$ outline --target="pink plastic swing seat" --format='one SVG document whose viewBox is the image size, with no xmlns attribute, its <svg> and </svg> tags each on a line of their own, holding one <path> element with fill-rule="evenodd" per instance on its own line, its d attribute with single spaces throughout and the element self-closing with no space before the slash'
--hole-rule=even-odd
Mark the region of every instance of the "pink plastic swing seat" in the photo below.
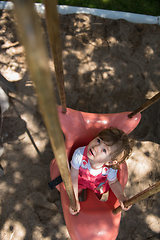
<svg viewBox="0 0 160 240">
<path fill-rule="evenodd" d="M 113 209 L 119 206 L 119 203 L 115 196 L 111 190 L 109 190 L 109 197 L 107 201 L 103 202 L 99 201 L 94 192 L 88 189 L 87 190 L 87 199 L 83 202 L 80 203 L 81 209 L 78 215 L 74 216 L 69 213 L 69 200 L 63 182 L 56 187 L 60 192 L 63 211 L 66 224 L 67 228 L 72 240 L 115 240 L 118 234 L 119 226 L 121 217 L 121 213 L 115 215 L 111 214 Z M 75 149 L 81 146 L 86 146 L 102 129 L 110 127 L 116 127 L 122 130 L 128 134 L 137 126 L 141 118 L 141 114 L 140 113 L 131 118 L 128 118 L 128 114 L 131 112 L 126 112 L 111 114 L 99 114 L 89 113 L 77 111 L 67 108 L 67 113 L 63 115 L 61 107 L 58 107 L 59 118 L 62 130 L 65 136 L 66 151 L 69 160 L 71 160 L 72 155 Z M 127 182 L 128 176 L 127 166 L 126 163 L 122 163 L 120 172 L 118 170 L 118 178 L 121 183 L 123 190 Z M 52 180 L 60 175 L 58 167 L 55 159 L 52 159 L 50 166 L 50 174 Z"/>
</svg>

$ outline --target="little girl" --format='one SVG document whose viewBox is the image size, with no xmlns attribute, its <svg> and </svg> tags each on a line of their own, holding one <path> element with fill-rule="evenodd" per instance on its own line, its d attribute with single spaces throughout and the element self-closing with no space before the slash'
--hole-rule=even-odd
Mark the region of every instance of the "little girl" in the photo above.
<svg viewBox="0 0 160 240">
<path fill-rule="evenodd" d="M 69 209 L 71 214 L 76 215 L 80 210 L 80 205 L 78 195 L 82 190 L 88 188 L 94 191 L 97 195 L 101 196 L 108 191 L 110 187 L 111 189 L 120 202 L 121 206 L 124 210 L 128 210 L 130 208 L 124 208 L 123 202 L 128 199 L 124 195 L 121 185 L 117 178 L 117 173 L 120 164 L 126 160 L 129 156 L 132 150 L 133 143 L 123 131 L 116 128 L 111 127 L 100 132 L 97 137 L 90 142 L 86 147 L 81 147 L 75 150 L 71 162 L 71 176 L 77 205 L 77 209 L 76 213 L 71 207 Z"/>
</svg>

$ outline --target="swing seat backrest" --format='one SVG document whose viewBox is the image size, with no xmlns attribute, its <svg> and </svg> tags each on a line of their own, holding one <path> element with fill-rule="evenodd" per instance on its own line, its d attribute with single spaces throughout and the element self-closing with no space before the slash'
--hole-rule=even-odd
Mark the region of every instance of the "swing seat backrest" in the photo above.
<svg viewBox="0 0 160 240">
<path fill-rule="evenodd" d="M 82 112 L 74 110 L 68 108 L 66 114 L 62 114 L 61 109 L 61 107 L 58 107 L 58 110 L 59 118 L 62 130 L 65 136 L 66 149 L 67 151 L 71 151 L 69 156 L 69 160 L 72 155 L 74 150 L 79 147 L 87 145 L 92 139 L 96 137 L 99 132 L 105 128 L 111 127 L 116 127 L 122 130 L 128 134 L 136 127 L 140 120 L 141 115 L 139 114 L 138 114 L 131 119 L 127 117 L 129 113 L 127 112 L 112 114 L 98 114 Z"/>
<path fill-rule="evenodd" d="M 112 210 L 120 204 L 110 189 L 109 193 L 109 197 L 107 202 L 100 202 L 92 190 L 87 190 L 87 197 L 86 201 L 80 203 L 81 205 L 81 209 L 80 213 L 76 216 L 71 215 L 68 210 L 69 205 L 69 201 L 63 182 L 56 187 L 61 193 L 61 199 L 65 221 L 70 235 L 73 240 L 113 240 L 117 238 L 118 232 L 121 217 L 121 213 L 114 215 L 112 214 Z M 127 117 L 130 112 L 117 113 L 113 114 L 98 114 L 82 112 L 73 110 L 68 108 L 66 114 L 62 113 L 61 107 L 58 107 L 59 118 L 62 130 L 65 136 L 66 151 L 69 161 L 71 160 L 73 153 L 75 149 L 81 146 L 86 146 L 92 139 L 96 137 L 99 132 L 105 128 L 111 127 L 116 127 L 122 130 L 128 134 L 137 126 L 141 118 L 141 114 L 134 115 L 131 119 Z M 118 178 L 124 190 L 128 177 L 127 167 L 126 163 L 123 164 L 121 164 L 121 169 L 118 173 Z M 55 159 L 53 159 L 50 166 L 50 174 L 52 180 L 60 175 L 58 167 Z"/>
</svg>

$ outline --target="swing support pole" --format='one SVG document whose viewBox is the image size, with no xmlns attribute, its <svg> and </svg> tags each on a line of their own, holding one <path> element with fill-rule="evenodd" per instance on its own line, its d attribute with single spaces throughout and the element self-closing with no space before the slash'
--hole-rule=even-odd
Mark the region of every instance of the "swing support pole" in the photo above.
<svg viewBox="0 0 160 240">
<path fill-rule="evenodd" d="M 140 107 L 128 115 L 129 118 L 131 118 L 136 115 L 136 114 L 141 112 L 148 108 L 150 106 L 154 103 L 160 99 L 160 92 L 158 93 L 153 97 L 150 99 Z"/>
<path fill-rule="evenodd" d="M 71 207 L 76 211 L 76 203 L 70 174 L 66 151 L 65 148 L 64 140 L 59 121 L 56 103 L 54 92 L 54 88 L 53 83 L 48 65 L 47 55 L 44 42 L 41 34 L 41 30 L 37 15 L 32 0 L 13 0 L 15 8 L 16 18 L 18 25 L 21 40 L 25 48 L 27 62 L 31 77 L 34 83 L 39 103 L 40 108 L 50 139 L 52 148 L 65 186 L 70 202 Z"/>
<path fill-rule="evenodd" d="M 128 207 L 146 198 L 147 198 L 152 195 L 158 193 L 156 192 L 160 192 L 160 181 L 155 184 L 149 187 L 143 191 L 141 192 L 129 199 L 124 202 L 124 206 L 127 207 Z M 122 209 L 120 205 L 119 207 L 118 207 L 111 212 L 115 215 L 122 211 Z"/>
<path fill-rule="evenodd" d="M 62 60 L 62 54 L 61 41 L 60 32 L 59 21 L 59 17 L 57 9 L 57 0 L 45 0 L 44 2 L 45 6 L 46 18 L 47 25 L 49 37 L 51 49 L 54 62 L 56 76 L 59 93 L 60 98 L 62 107 L 62 112 L 65 113 L 66 113 L 66 102 L 64 86 L 64 78 Z"/>
</svg>

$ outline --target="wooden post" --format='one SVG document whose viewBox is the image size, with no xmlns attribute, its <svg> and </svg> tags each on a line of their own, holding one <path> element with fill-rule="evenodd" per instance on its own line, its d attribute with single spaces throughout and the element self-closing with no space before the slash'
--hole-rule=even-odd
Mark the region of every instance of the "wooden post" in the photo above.
<svg viewBox="0 0 160 240">
<path fill-rule="evenodd" d="M 55 69 L 57 82 L 58 86 L 59 92 L 62 108 L 62 112 L 65 113 L 66 113 L 66 101 L 64 87 L 64 78 L 63 69 L 62 58 L 61 39 L 60 35 L 59 18 L 57 8 L 57 0 L 46 0 L 44 1 L 45 5 L 46 18 L 49 36 L 51 49 L 54 62 Z"/>
<path fill-rule="evenodd" d="M 155 184 L 149 187 L 143 191 L 136 195 L 126 201 L 125 200 L 124 206 L 127 207 L 128 207 L 146 198 L 147 198 L 152 195 L 160 191 L 160 181 Z M 122 209 L 120 205 L 119 207 L 118 207 L 112 211 L 114 215 L 115 214 L 116 214 L 120 212 L 121 210 L 122 212 Z"/>
<path fill-rule="evenodd" d="M 53 83 L 49 69 L 47 55 L 43 39 L 41 34 L 41 30 L 37 15 L 34 8 L 33 1 L 31 0 L 14 0 L 15 10 L 21 38 L 23 44 L 25 48 L 27 61 L 31 77 L 35 85 L 40 107 L 44 120 L 50 139 L 53 151 L 64 183 L 67 193 L 69 197 L 71 207 L 76 211 L 76 202 L 71 179 L 65 147 L 63 135 L 60 126 L 57 110 Z"/>
<path fill-rule="evenodd" d="M 160 99 L 160 91 L 159 93 L 154 96 L 154 97 L 150 99 L 140 107 L 128 115 L 129 118 L 131 118 L 137 114 L 138 113 L 142 112 L 143 111 L 154 103 Z"/>
</svg>

